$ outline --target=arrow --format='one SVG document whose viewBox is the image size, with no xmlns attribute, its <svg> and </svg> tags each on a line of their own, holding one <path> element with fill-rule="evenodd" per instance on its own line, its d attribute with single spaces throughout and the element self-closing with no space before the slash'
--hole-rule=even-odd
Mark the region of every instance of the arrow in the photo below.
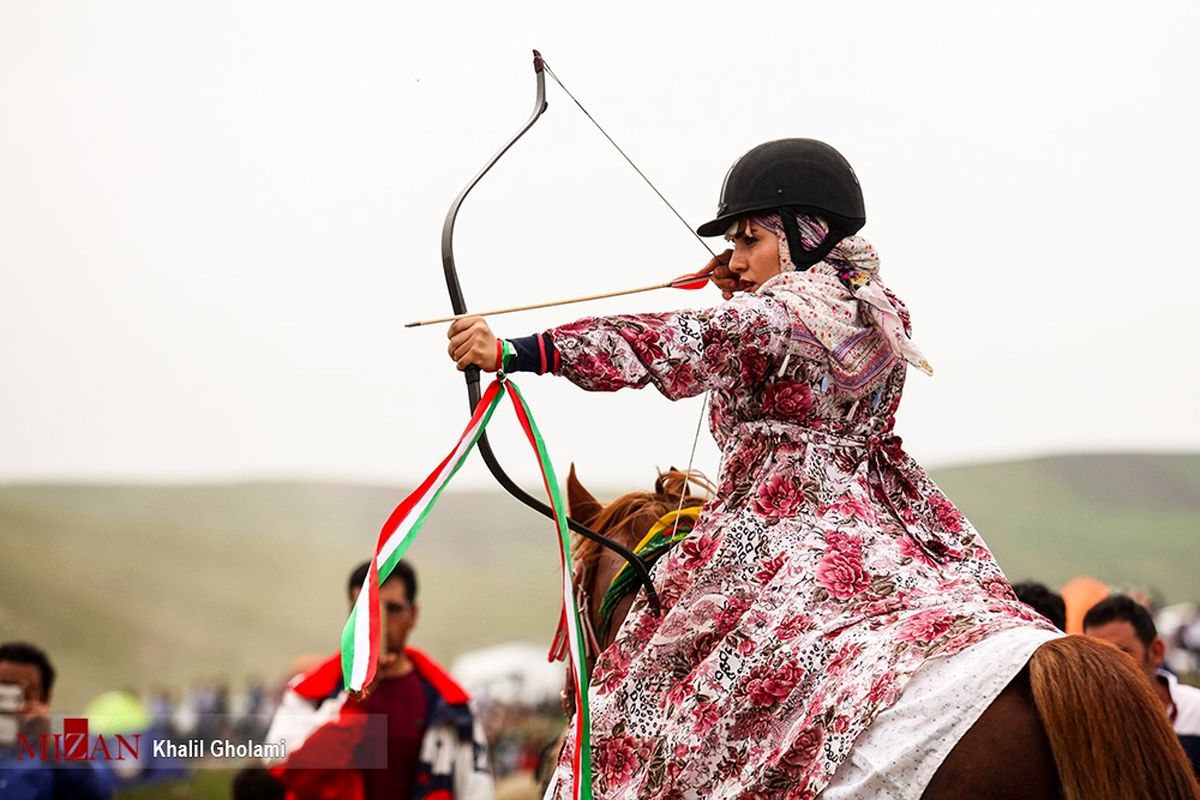
<svg viewBox="0 0 1200 800">
<path fill-rule="evenodd" d="M 404 327 L 409 328 L 452 321 L 468 317 L 481 316 L 493 316 L 527 310 L 571 304 L 644 292 L 667 288 L 694 290 L 702 288 L 708 284 L 711 275 L 711 271 L 685 274 L 666 282 L 634 288 L 613 291 L 558 300 L 477 312 L 470 312 L 407 323 Z"/>
</svg>

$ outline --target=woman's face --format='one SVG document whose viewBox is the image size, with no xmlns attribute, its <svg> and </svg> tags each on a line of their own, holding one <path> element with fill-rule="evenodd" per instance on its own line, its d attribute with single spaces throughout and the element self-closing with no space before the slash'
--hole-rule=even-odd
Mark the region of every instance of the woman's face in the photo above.
<svg viewBox="0 0 1200 800">
<path fill-rule="evenodd" d="M 733 243 L 733 252 L 728 267 L 742 282 L 739 288 L 748 291 L 754 291 L 769 279 L 781 273 L 778 238 L 772 231 L 759 225 L 752 220 L 745 220 L 738 223 L 735 233 L 726 237 Z"/>
</svg>

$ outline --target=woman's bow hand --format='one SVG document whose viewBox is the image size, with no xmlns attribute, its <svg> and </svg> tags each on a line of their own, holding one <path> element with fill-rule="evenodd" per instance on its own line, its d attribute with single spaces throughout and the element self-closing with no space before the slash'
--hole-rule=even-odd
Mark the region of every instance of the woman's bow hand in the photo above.
<svg viewBox="0 0 1200 800">
<path fill-rule="evenodd" d="M 474 365 L 486 372 L 498 372 L 498 341 L 483 317 L 467 317 L 453 321 L 447 333 L 449 340 L 448 353 L 461 372 Z"/>
<path fill-rule="evenodd" d="M 730 269 L 729 264 L 733 253 L 732 249 L 727 249 L 709 261 L 702 272 L 709 272 L 712 283 L 721 291 L 724 300 L 731 300 L 735 291 L 743 291 L 753 285 L 741 281 L 736 273 Z"/>
</svg>

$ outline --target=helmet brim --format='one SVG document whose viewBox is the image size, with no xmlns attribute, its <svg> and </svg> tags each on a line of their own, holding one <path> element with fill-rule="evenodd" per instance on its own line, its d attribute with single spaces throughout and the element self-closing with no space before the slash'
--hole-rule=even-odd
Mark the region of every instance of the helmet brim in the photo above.
<svg viewBox="0 0 1200 800">
<path fill-rule="evenodd" d="M 742 209 L 724 214 L 698 227 L 695 232 L 702 237 L 710 237 L 723 236 L 732 224 L 738 220 L 766 213 L 776 213 L 783 210 L 777 207 L 767 206 Z M 822 217 L 829 223 L 835 225 L 846 235 L 852 235 L 858 232 L 865 224 L 865 218 L 849 218 L 821 209 L 815 208 L 793 207 L 801 209 Z"/>
<path fill-rule="evenodd" d="M 777 208 L 765 206 L 760 208 L 752 208 L 742 209 L 722 215 L 710 221 L 703 224 L 696 229 L 696 233 L 702 237 L 712 237 L 723 236 L 732 224 L 739 220 L 765 212 L 770 213 L 777 212 Z"/>
</svg>

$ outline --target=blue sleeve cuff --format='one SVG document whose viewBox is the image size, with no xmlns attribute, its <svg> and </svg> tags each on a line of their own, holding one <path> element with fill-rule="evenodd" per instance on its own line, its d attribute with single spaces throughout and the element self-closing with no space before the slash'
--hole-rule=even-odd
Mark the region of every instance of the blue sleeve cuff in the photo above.
<svg viewBox="0 0 1200 800">
<path fill-rule="evenodd" d="M 549 334 L 544 332 L 537 334 L 508 340 L 515 352 L 513 356 L 506 366 L 506 372 L 533 372 L 537 374 L 543 374 L 547 372 L 557 372 L 560 364 L 559 355 Z"/>
</svg>

